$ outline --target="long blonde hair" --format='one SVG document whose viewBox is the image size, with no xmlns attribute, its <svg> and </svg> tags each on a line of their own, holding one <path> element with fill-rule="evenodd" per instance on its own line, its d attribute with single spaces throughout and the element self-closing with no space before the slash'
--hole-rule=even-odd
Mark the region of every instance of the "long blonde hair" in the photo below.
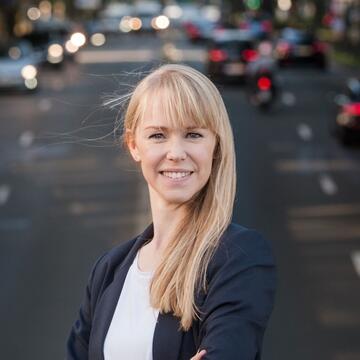
<svg viewBox="0 0 360 360">
<path fill-rule="evenodd" d="M 196 292 L 202 287 L 206 293 L 206 269 L 219 243 L 220 238 L 228 226 L 231 220 L 236 188 L 235 154 L 232 130 L 224 103 L 219 92 L 212 82 L 205 76 L 191 67 L 175 64 L 168 64 L 160 67 L 145 77 L 136 87 L 131 96 L 125 116 L 124 129 L 134 134 L 139 122 L 143 117 L 148 106 L 155 99 L 161 99 L 159 103 L 165 117 L 175 126 L 184 125 L 191 119 L 196 126 L 209 128 L 216 135 L 217 143 L 214 152 L 214 159 L 210 177 L 205 187 L 186 204 L 188 210 L 186 215 L 164 252 L 162 260 L 154 273 L 150 288 L 150 301 L 152 306 L 159 309 L 163 313 L 171 312 L 180 319 L 180 327 L 186 331 L 190 329 L 193 320 L 200 317 L 195 301 Z"/>
</svg>

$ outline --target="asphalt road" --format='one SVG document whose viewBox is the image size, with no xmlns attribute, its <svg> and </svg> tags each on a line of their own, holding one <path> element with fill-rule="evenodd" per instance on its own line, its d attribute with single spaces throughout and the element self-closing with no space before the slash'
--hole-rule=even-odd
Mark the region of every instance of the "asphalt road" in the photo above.
<svg viewBox="0 0 360 360">
<path fill-rule="evenodd" d="M 125 94 L 139 77 L 166 57 L 187 63 L 200 70 L 204 69 L 204 52 L 200 45 L 191 45 L 176 32 L 166 37 L 128 36 L 111 39 L 101 49 L 89 47 L 82 51 L 76 61 L 57 71 L 49 69 L 43 72 L 39 90 L 32 94 L 14 93 L 0 93 L 0 269 L 2 273 L 0 351 L 2 359 L 61 359 L 64 355 L 64 343 L 82 297 L 83 288 L 92 264 L 107 249 L 138 234 L 149 221 L 146 187 L 144 182 L 121 145 L 118 131 L 113 131 L 118 112 L 103 106 L 104 102 L 115 95 Z M 279 283 L 276 305 L 265 340 L 264 360 L 356 360 L 360 358 L 360 278 L 360 192 L 360 148 L 345 148 L 329 135 L 328 121 L 334 117 L 333 98 L 351 72 L 334 65 L 326 72 L 306 68 L 288 69 L 278 74 L 282 92 L 276 105 L 269 113 L 262 113 L 249 105 L 242 86 L 219 84 L 233 126 L 237 154 L 238 190 L 233 221 L 261 230 L 272 242 L 278 265 Z"/>
</svg>

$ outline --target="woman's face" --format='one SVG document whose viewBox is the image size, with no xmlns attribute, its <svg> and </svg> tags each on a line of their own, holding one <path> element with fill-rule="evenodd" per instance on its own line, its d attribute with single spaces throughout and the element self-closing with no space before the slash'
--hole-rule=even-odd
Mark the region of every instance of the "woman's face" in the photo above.
<svg viewBox="0 0 360 360">
<path fill-rule="evenodd" d="M 148 184 L 152 202 L 156 201 L 161 205 L 179 205 L 189 200 L 205 186 L 211 174 L 214 151 L 216 143 L 216 136 L 208 129 L 195 127 L 190 120 L 186 127 L 172 127 L 169 121 L 163 117 L 162 113 L 155 103 L 140 122 L 135 132 L 135 136 L 129 136 L 128 145 L 133 158 L 141 164 L 143 175 Z"/>
</svg>

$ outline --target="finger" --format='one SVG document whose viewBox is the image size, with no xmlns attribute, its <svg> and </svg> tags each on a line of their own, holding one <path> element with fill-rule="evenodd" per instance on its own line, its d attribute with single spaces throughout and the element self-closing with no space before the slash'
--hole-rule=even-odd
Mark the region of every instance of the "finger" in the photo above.
<svg viewBox="0 0 360 360">
<path fill-rule="evenodd" d="M 206 350 L 202 350 L 195 355 L 195 356 L 190 359 L 191 360 L 201 360 L 204 355 L 206 354 Z"/>
</svg>

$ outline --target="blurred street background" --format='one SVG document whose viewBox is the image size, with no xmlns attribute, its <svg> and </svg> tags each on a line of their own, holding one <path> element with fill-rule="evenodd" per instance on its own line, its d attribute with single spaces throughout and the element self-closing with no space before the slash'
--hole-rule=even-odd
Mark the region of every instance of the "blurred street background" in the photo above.
<svg viewBox="0 0 360 360">
<path fill-rule="evenodd" d="M 62 359 L 68 333 L 77 313 L 90 269 L 95 260 L 108 249 L 139 234 L 149 222 L 147 190 L 141 174 L 131 161 L 121 143 L 121 106 L 112 107 L 110 100 L 128 93 L 136 82 L 154 67 L 167 62 L 188 64 L 203 72 L 216 83 L 225 101 L 233 128 L 236 146 L 238 185 L 234 222 L 260 230 L 272 242 L 278 266 L 279 282 L 276 305 L 265 339 L 264 360 L 360 360 L 360 0 L 238 0 L 168 1 L 52 0 L 1 0 L 0 5 L 0 273 L 2 278 L 0 304 L 0 359 Z"/>
</svg>

